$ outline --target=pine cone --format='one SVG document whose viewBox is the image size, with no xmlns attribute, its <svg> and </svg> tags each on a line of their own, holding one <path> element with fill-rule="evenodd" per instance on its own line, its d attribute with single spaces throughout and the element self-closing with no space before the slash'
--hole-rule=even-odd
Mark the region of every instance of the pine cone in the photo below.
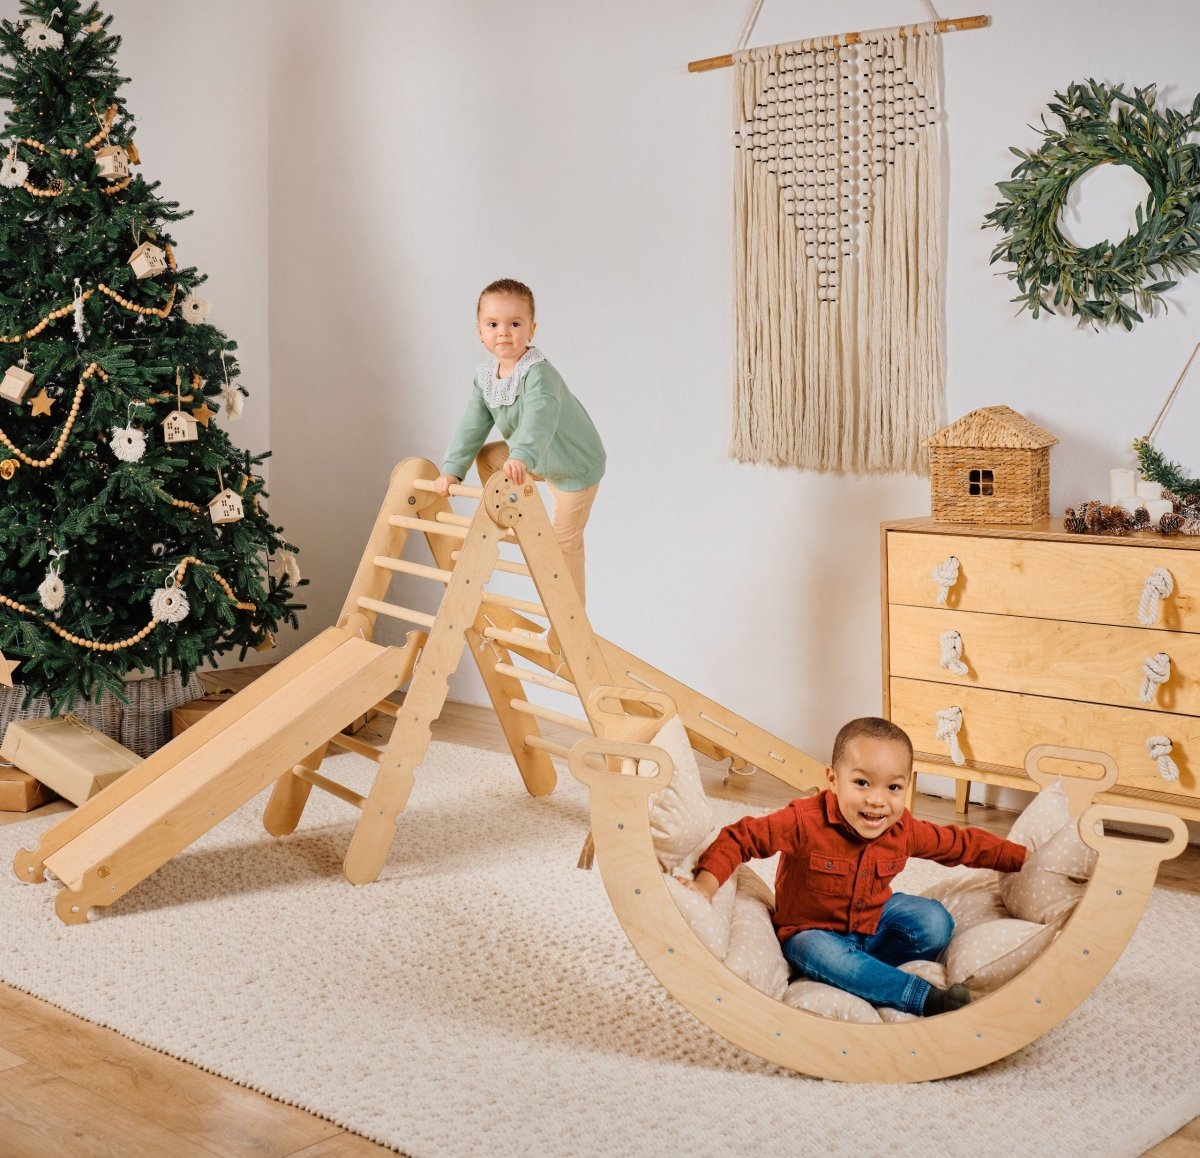
<svg viewBox="0 0 1200 1158">
<path fill-rule="evenodd" d="M 1146 506 L 1138 506 L 1132 516 L 1134 529 L 1139 531 L 1149 529 L 1151 522 Z"/>
<path fill-rule="evenodd" d="M 1183 517 L 1177 513 L 1171 512 L 1162 516 L 1158 523 L 1158 530 L 1160 534 L 1167 535 L 1171 535 L 1177 533 L 1183 526 L 1185 521 Z"/>
<path fill-rule="evenodd" d="M 1185 522 L 1182 528 L 1183 533 L 1190 536 L 1200 536 L 1200 517 L 1188 518 Z"/>
<path fill-rule="evenodd" d="M 1090 501 L 1083 504 L 1080 512 L 1084 520 L 1088 532 L 1095 533 L 1099 531 L 1102 518 L 1102 504 L 1096 501 Z"/>
<path fill-rule="evenodd" d="M 1084 519 L 1078 514 L 1074 508 L 1066 508 L 1064 515 L 1064 528 L 1068 533 L 1081 534 L 1086 532 L 1086 524 Z"/>
</svg>

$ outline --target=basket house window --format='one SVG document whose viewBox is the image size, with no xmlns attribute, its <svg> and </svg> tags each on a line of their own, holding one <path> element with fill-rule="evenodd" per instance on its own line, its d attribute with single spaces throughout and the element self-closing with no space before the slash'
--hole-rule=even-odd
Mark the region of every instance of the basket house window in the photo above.
<svg viewBox="0 0 1200 1158">
<path fill-rule="evenodd" d="M 989 469 L 972 469 L 969 473 L 968 493 L 973 496 L 992 496 L 994 492 L 994 472 Z"/>
</svg>

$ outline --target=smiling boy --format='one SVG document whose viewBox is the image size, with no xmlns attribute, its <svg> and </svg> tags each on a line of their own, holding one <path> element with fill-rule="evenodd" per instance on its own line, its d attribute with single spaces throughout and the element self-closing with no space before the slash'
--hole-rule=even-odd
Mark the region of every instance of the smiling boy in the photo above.
<svg viewBox="0 0 1200 1158">
<path fill-rule="evenodd" d="M 885 719 L 870 717 L 850 721 L 838 733 L 827 772 L 828 788 L 814 797 L 794 800 L 782 809 L 762 817 L 748 817 L 724 828 L 699 860 L 694 881 L 683 882 L 709 899 L 742 861 L 781 854 L 775 884 L 774 928 L 794 974 L 837 986 L 870 1002 L 928 1016 L 959 1008 L 971 999 L 963 985 L 942 989 L 897 967 L 911 960 L 935 960 L 950 941 L 954 921 L 939 901 L 892 891 L 890 885 L 910 856 L 1007 872 L 1018 870 L 1025 861 L 1026 848 L 976 828 L 943 826 L 915 818 L 904 805 L 912 772 L 912 745 L 907 733 Z"/>
</svg>

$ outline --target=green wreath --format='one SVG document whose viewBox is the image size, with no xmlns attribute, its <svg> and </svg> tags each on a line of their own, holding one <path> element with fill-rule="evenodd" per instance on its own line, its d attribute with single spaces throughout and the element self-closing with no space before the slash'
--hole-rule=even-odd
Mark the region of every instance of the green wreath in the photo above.
<svg viewBox="0 0 1200 1158">
<path fill-rule="evenodd" d="M 1195 504 L 1200 498 L 1200 479 L 1186 477 L 1180 465 L 1168 460 L 1152 446 L 1148 439 L 1140 438 L 1133 442 L 1133 448 L 1137 456 L 1141 477 L 1147 480 L 1159 483 L 1163 488 L 1189 504 Z"/>
<path fill-rule="evenodd" d="M 1033 153 L 1011 148 L 1021 161 L 1008 180 L 996 184 L 1004 197 L 986 217 L 983 228 L 996 227 L 1008 236 L 993 249 L 990 262 L 1008 261 L 1016 268 L 1006 276 L 1017 283 L 1021 295 L 1012 299 L 1037 318 L 1041 310 L 1077 315 L 1081 325 L 1119 322 L 1128 330 L 1153 312 L 1163 293 L 1177 284 L 1172 275 L 1200 269 L 1200 146 L 1187 138 L 1200 129 L 1200 94 L 1188 112 L 1156 109 L 1154 85 L 1125 95 L 1120 85 L 1109 87 L 1090 79 L 1086 84 L 1071 84 L 1048 108 L 1064 122 L 1062 131 L 1049 128 L 1042 117 L 1043 145 Z M 1071 185 L 1086 171 L 1104 163 L 1126 164 L 1142 176 L 1151 190 L 1145 205 L 1136 209 L 1136 230 L 1116 244 L 1106 240 L 1082 249 L 1069 242 L 1059 230 L 1059 217 Z"/>
</svg>

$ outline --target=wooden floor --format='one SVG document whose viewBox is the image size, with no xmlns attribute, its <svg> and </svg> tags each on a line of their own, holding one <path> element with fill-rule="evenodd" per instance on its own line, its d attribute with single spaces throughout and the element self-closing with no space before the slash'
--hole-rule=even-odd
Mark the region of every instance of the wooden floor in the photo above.
<svg viewBox="0 0 1200 1158">
<path fill-rule="evenodd" d="M 323 1120 L 136 1044 L 0 983 L 0 1158 L 75 1158 L 104 1155 L 122 1158 L 187 1158 L 191 1156 L 347 1158 L 394 1153 Z M 498 751 L 507 750 L 503 735 L 490 710 L 449 703 L 433 731 L 436 739 Z M 764 773 L 726 778 L 721 767 L 700 758 L 708 792 L 754 805 L 774 806 L 788 799 L 787 788 Z M 1200 849 L 1192 846 L 1184 856 L 1163 865 L 1158 885 L 1200 894 Z M 1147 1153 L 1157 1158 L 1200 1158 L 1200 1123 L 1200 1118 Z M 946 824 L 955 821 L 953 801 L 918 794 L 915 814 Z M 1014 814 L 972 805 L 970 822 L 1005 835 Z M 382 716 L 357 736 L 382 742 L 391 722 Z M 569 743 L 576 737 L 546 728 L 547 737 Z M 0 823 L 20 823 L 22 815 L 0 813 Z M 71 807 L 57 801 L 34 816 Z"/>
</svg>

